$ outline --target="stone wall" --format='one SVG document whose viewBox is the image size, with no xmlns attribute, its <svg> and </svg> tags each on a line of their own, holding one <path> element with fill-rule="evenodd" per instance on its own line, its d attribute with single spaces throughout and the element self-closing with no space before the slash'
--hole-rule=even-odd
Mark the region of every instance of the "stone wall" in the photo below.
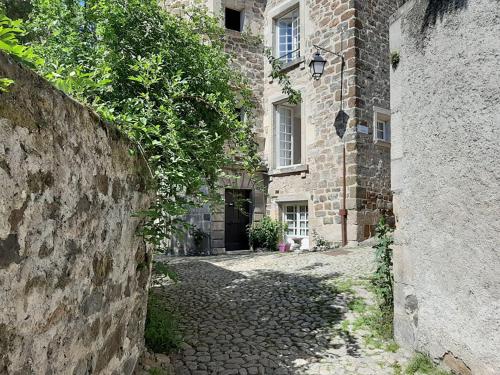
<svg viewBox="0 0 500 375">
<path fill-rule="evenodd" d="M 146 190 L 145 165 L 128 154 L 129 145 L 117 135 L 116 130 L 102 123 L 95 114 L 51 86 L 43 79 L 0 54 L 0 75 L 16 80 L 7 92 L 0 95 L 0 374 L 131 374 L 142 349 L 150 254 L 144 242 L 135 232 L 141 220 L 131 217 L 132 212 L 148 207 L 149 200 Z"/>
<path fill-rule="evenodd" d="M 498 250 L 500 246 L 500 191 L 499 186 L 500 166 L 498 159 L 500 152 L 500 57 L 499 53 L 500 27 L 500 9 L 498 0 L 441 1 L 420 0 L 408 2 L 400 9 L 391 26 L 391 50 L 400 52 L 400 63 L 391 75 L 391 105 L 393 113 L 392 185 L 397 223 L 395 257 L 395 332 L 397 341 L 440 360 L 460 374 L 494 375 L 500 373 L 500 260 Z"/>
</svg>

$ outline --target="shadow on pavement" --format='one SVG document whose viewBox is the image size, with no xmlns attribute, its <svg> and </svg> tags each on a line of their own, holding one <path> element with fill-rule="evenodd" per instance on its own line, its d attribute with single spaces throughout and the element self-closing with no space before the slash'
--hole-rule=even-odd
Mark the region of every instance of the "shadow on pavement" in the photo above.
<svg viewBox="0 0 500 375">
<path fill-rule="evenodd" d="M 326 284 L 326 280 L 342 276 L 338 274 L 321 277 L 272 271 L 253 271 L 246 276 L 200 260 L 171 265 L 180 277 L 179 283 L 155 289 L 155 293 L 162 295 L 166 302 L 181 318 L 180 324 L 186 345 L 172 360 L 178 374 L 302 374 L 310 364 L 322 359 L 334 362 L 336 357 L 332 349 L 344 345 L 348 354 L 357 358 L 359 347 L 354 337 L 344 332 L 340 333 L 333 327 L 343 320 L 348 297 Z"/>
</svg>

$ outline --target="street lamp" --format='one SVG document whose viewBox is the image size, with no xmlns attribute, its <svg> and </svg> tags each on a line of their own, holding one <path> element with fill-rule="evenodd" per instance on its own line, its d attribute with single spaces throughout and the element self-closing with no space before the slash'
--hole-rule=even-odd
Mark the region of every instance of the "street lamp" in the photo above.
<svg viewBox="0 0 500 375">
<path fill-rule="evenodd" d="M 319 80 L 323 73 L 326 62 L 326 61 L 321 55 L 319 49 L 313 56 L 313 57 L 309 64 L 310 69 L 312 76 L 315 80 Z"/>
<path fill-rule="evenodd" d="M 337 133 L 342 140 L 344 141 L 343 137 L 345 133 L 346 126 L 345 121 L 345 114 L 343 110 L 343 77 L 345 65 L 345 59 L 343 54 L 331 51 L 316 45 L 313 45 L 317 50 L 309 64 L 310 69 L 312 76 L 315 80 L 319 80 L 324 72 L 324 69 L 327 61 L 321 56 L 320 50 L 334 55 L 337 57 L 341 58 L 340 96 L 340 113 L 339 111 L 340 119 L 340 124 L 336 124 L 341 129 L 337 129 Z M 343 142 L 342 178 L 343 182 L 343 192 L 342 205 L 338 215 L 341 217 L 342 239 L 342 245 L 347 246 L 347 221 L 346 198 L 346 155 L 345 142 Z"/>
</svg>

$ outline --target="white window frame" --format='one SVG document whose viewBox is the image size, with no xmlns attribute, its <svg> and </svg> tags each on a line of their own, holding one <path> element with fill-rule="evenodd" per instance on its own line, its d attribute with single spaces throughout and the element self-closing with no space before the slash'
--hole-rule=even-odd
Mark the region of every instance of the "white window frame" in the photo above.
<svg viewBox="0 0 500 375">
<path fill-rule="evenodd" d="M 294 122 L 295 112 L 295 107 L 281 104 L 276 104 L 274 107 L 275 114 L 276 134 L 276 141 L 275 145 L 276 149 L 276 168 L 285 168 L 293 166 L 298 164 L 294 164 L 294 152 L 295 136 L 294 132 L 295 126 Z M 282 124 L 282 111 L 288 111 L 290 115 L 290 124 Z M 289 164 L 282 163 L 282 151 L 290 151 L 290 158 L 286 157 L 285 156 L 286 160 L 289 160 Z M 290 145 L 290 150 L 282 150 L 282 142 Z M 283 127 L 289 127 L 291 132 L 282 131 Z M 290 134 L 290 139 L 288 140 L 282 137 Z"/>
<path fill-rule="evenodd" d="M 301 46 L 301 18 L 299 6 L 295 6 L 285 12 L 274 19 L 275 35 L 275 57 L 281 59 L 282 62 L 289 63 L 297 59 L 301 56 L 300 50 Z M 280 30 L 281 30 L 280 23 L 285 18 L 292 18 L 290 34 L 281 35 Z M 285 41 L 283 42 L 282 38 L 286 39 L 290 38 L 290 42 Z M 282 44 L 286 46 L 284 50 L 281 49 Z M 291 45 L 289 49 L 289 42 Z"/>
<path fill-rule="evenodd" d="M 282 207 L 282 221 L 288 224 L 288 230 L 286 234 L 288 237 L 295 238 L 309 238 L 309 217 L 308 202 L 290 202 L 288 203 L 284 203 Z M 302 223 L 306 223 L 304 227 L 300 227 Z M 292 221 L 294 225 L 290 225 L 290 221 Z M 301 214 L 305 213 L 305 218 Z M 290 216 L 294 217 L 290 220 Z M 303 208 L 305 208 L 305 212 L 304 212 Z"/>
<path fill-rule="evenodd" d="M 374 107 L 373 133 L 374 143 L 390 144 L 391 140 L 391 133 L 390 128 L 391 124 L 390 115 L 390 111 L 385 109 Z M 380 137 L 380 132 L 383 137 Z"/>
</svg>

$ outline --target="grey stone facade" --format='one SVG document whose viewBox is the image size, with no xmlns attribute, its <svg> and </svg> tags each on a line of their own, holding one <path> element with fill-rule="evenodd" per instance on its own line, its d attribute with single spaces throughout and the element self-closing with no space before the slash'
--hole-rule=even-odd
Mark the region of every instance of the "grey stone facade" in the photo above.
<svg viewBox="0 0 500 375">
<path fill-rule="evenodd" d="M 256 221 L 263 212 L 277 219 L 284 219 L 288 204 L 307 207 L 309 236 L 315 231 L 322 237 L 335 243 L 341 242 L 340 210 L 342 195 L 342 152 L 345 142 L 346 154 L 346 180 L 347 236 L 349 242 L 359 242 L 374 235 L 374 227 L 381 214 L 392 215 L 392 197 L 390 187 L 390 142 L 376 141 L 374 137 L 375 112 L 390 122 L 389 93 L 389 16 L 397 9 L 395 0 L 356 1 L 352 0 L 281 0 L 266 1 L 216 0 L 207 3 L 208 8 L 223 16 L 225 8 L 241 11 L 243 19 L 242 32 L 227 30 L 227 50 L 235 55 L 235 68 L 241 70 L 253 86 L 256 105 L 256 135 L 267 169 L 262 179 L 266 184 L 264 190 L 256 194 L 264 198 L 263 206 L 255 206 Z M 271 67 L 263 53 L 264 47 L 272 48 L 274 56 L 278 55 L 276 23 L 281 16 L 297 8 L 300 45 L 294 59 L 285 65 L 294 88 L 301 89 L 303 102 L 294 108 L 294 134 L 301 134 L 294 139 L 294 160 L 291 166 L 279 167 L 277 159 L 278 149 L 276 114 L 278 106 L 287 104 L 280 86 L 269 78 Z M 340 85 L 341 61 L 333 55 L 323 54 L 328 61 L 324 75 L 318 81 L 312 78 L 307 64 L 315 51 L 313 44 L 344 54 L 346 61 L 343 86 L 343 108 L 347 117 L 347 129 L 343 141 L 338 137 L 334 123 L 340 108 Z M 224 230 L 214 234 L 218 241 L 210 246 L 220 252 L 224 252 Z M 263 44 L 257 43 L 247 35 L 256 36 Z M 313 246 L 312 237 L 308 242 L 309 247 Z M 223 227 L 223 222 L 215 227 Z"/>
<path fill-rule="evenodd" d="M 500 152 L 500 54 L 500 4 L 497 0 L 443 1 L 419 0 L 408 2 L 400 9 L 391 26 L 391 50 L 399 51 L 400 63 L 391 74 L 391 98 L 393 133 L 392 164 L 392 185 L 397 225 L 395 236 L 395 334 L 398 342 L 428 354 L 435 359 L 441 360 L 458 374 L 500 375 L 500 260 L 498 250 L 500 246 L 500 191 L 499 186 L 500 166 L 498 159 Z"/>
<path fill-rule="evenodd" d="M 141 219 L 132 217 L 132 213 L 149 207 L 150 197 L 146 191 L 145 164 L 128 154 L 129 144 L 119 137 L 113 128 L 102 123 L 94 113 L 54 88 L 40 77 L 0 53 L 0 75 L 15 80 L 7 93 L 0 93 L 0 373 L 13 375 L 40 374 L 131 374 L 143 347 L 147 292 L 150 269 L 150 254 L 143 240 L 135 234 Z"/>
</svg>

